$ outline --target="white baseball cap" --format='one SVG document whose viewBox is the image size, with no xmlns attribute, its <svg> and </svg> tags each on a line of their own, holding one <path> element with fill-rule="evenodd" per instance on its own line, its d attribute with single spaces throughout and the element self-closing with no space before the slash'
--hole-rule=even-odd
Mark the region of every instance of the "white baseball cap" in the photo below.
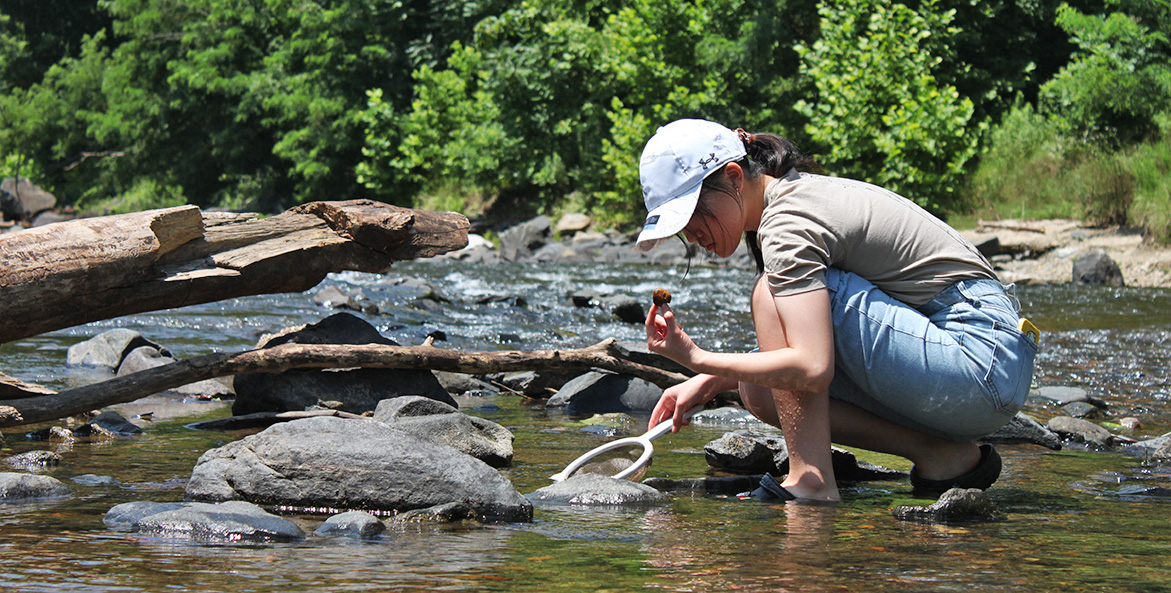
<svg viewBox="0 0 1171 593">
<path fill-rule="evenodd" d="M 747 153 L 737 133 L 717 123 L 696 119 L 681 119 L 660 127 L 644 148 L 639 165 L 641 185 L 648 216 L 637 241 L 638 249 L 644 251 L 652 249 L 664 239 L 682 231 L 694 213 L 703 181 L 726 164 L 743 158 Z"/>
</svg>

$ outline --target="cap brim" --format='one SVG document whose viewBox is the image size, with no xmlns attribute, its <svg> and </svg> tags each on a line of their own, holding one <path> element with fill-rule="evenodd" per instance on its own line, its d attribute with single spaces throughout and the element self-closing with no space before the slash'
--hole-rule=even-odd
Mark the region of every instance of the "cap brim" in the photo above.
<svg viewBox="0 0 1171 593">
<path fill-rule="evenodd" d="M 694 212 L 702 186 L 701 180 L 677 197 L 648 212 L 647 221 L 637 239 L 637 248 L 641 251 L 649 251 L 659 244 L 663 239 L 673 236 L 682 231 L 688 224 Z"/>
</svg>

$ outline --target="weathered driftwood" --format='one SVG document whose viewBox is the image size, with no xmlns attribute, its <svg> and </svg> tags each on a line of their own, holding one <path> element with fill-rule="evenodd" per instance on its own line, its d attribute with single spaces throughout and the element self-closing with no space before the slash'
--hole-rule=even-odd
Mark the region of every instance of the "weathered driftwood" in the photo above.
<svg viewBox="0 0 1171 593">
<path fill-rule="evenodd" d="M 404 209 L 368 200 L 309 203 L 269 218 L 227 213 L 203 213 L 194 205 L 129 214 L 69 221 L 0 236 L 0 344 L 90 322 L 136 313 L 193 305 L 249 295 L 306 291 L 319 283 L 328 273 L 346 270 L 381 273 L 395 261 L 429 257 L 466 246 L 469 223 L 464 215 Z"/>
<path fill-rule="evenodd" d="M 45 421 L 86 412 L 119 403 L 129 402 L 158 392 L 215 377 L 253 373 L 275 373 L 296 368 L 419 368 L 473 374 L 527 370 L 598 368 L 641 378 L 664 387 L 676 384 L 687 378 L 681 375 L 630 361 L 625 357 L 629 354 L 611 338 L 586 348 L 567 350 L 507 351 L 469 353 L 436 348 L 428 344 L 414 347 L 375 345 L 323 345 L 289 344 L 237 353 L 213 354 L 156 367 L 114 379 L 68 390 L 53 395 L 7 400 L 0 407 L 0 427 Z"/>
</svg>

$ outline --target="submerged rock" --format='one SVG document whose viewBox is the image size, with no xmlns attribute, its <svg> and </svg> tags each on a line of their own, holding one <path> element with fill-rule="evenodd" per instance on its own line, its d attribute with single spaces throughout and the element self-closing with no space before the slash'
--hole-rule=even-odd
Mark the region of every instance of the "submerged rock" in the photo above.
<svg viewBox="0 0 1171 593">
<path fill-rule="evenodd" d="M 59 465 L 62 460 L 61 456 L 55 452 L 42 450 L 36 450 L 10 456 L 4 459 L 7 464 L 15 468 L 35 471 L 42 468 L 55 466 Z"/>
<path fill-rule="evenodd" d="M 935 503 L 929 506 L 898 506 L 893 511 L 894 516 L 900 520 L 943 523 L 952 522 L 970 522 L 995 520 L 1000 513 L 984 490 L 952 488 L 943 493 Z"/>
<path fill-rule="evenodd" d="M 375 537 L 382 533 L 386 528 L 383 522 L 369 513 L 361 511 L 349 511 L 332 516 L 316 529 L 314 534 L 319 536 L 328 537 L 339 536 L 365 539 Z"/>
<path fill-rule="evenodd" d="M 649 478 L 642 483 L 663 492 L 672 491 L 680 491 L 724 495 L 733 495 L 754 490 L 758 487 L 762 476 L 758 475 L 728 476 L 679 479 L 661 478 Z"/>
<path fill-rule="evenodd" d="M 596 474 L 574 474 L 568 479 L 539 489 L 528 495 L 530 500 L 541 503 L 620 506 L 643 505 L 656 505 L 666 503 L 667 496 L 652 487 L 643 484 Z"/>
<path fill-rule="evenodd" d="M 60 497 L 70 495 L 73 491 L 66 485 L 53 477 L 25 473 L 5 472 L 0 472 L 0 501 L 13 501 L 25 499 Z"/>
<path fill-rule="evenodd" d="M 73 432 L 78 435 L 87 436 L 95 432 L 94 427 L 98 427 L 105 430 L 120 436 L 130 436 L 142 434 L 143 430 L 138 426 L 130 422 L 119 413 L 112 411 L 105 411 L 94 418 L 86 425 L 81 426 Z"/>
<path fill-rule="evenodd" d="M 736 407 L 727 406 L 713 409 L 700 411 L 692 417 L 692 422 L 696 424 L 709 425 L 738 425 L 762 428 L 768 428 L 767 424 L 755 417 L 752 413 L 745 409 Z"/>
<path fill-rule="evenodd" d="M 424 509 L 418 509 L 404 512 L 395 516 L 392 522 L 396 524 L 415 524 L 428 523 L 432 524 L 451 523 L 457 523 L 469 521 L 477 521 L 477 513 L 471 506 L 465 503 L 447 503 Z"/>
<path fill-rule="evenodd" d="M 494 520 L 525 521 L 532 518 L 532 506 L 502 475 L 484 463 L 449 446 L 438 444 L 375 421 L 320 417 L 277 424 L 257 434 L 204 453 L 197 462 L 186 490 L 188 498 L 207 501 L 246 500 L 260 504 L 304 509 L 319 508 L 378 511 L 400 511 L 425 508 L 448 502 L 465 502 L 481 515 Z"/>
<path fill-rule="evenodd" d="M 195 502 L 175 503 L 143 502 L 122 503 L 109 510 L 102 520 L 111 529 L 147 534 L 157 537 L 229 542 L 250 541 L 296 540 L 304 538 L 304 532 L 294 523 L 265 511 L 257 505 L 240 501 L 233 501 L 216 504 Z"/>
</svg>

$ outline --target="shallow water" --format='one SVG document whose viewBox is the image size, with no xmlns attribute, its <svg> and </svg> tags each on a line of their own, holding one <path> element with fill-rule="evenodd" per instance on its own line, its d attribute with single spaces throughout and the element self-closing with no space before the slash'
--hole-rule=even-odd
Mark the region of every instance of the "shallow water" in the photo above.
<svg viewBox="0 0 1171 593">
<path fill-rule="evenodd" d="M 1056 452 L 1029 445 L 1001 446 L 1006 472 L 990 493 L 1004 516 L 997 522 L 950 526 L 909 524 L 892 518 L 893 506 L 930 502 L 913 498 L 905 480 L 847 485 L 837 505 L 765 505 L 717 496 L 676 494 L 666 506 L 649 509 L 538 507 L 533 522 L 468 529 L 393 529 L 371 542 L 313 538 L 298 543 L 217 545 L 159 540 L 110 531 L 100 521 L 106 509 L 131 500 L 179 501 L 196 457 L 235 438 L 236 434 L 188 431 L 187 418 L 144 422 L 146 434 L 109 443 L 79 443 L 60 451 L 65 462 L 47 472 L 76 488 L 76 496 L 56 501 L 0 505 L 0 588 L 18 591 L 444 591 L 636 591 L 1171 591 L 1169 500 L 1128 494 L 1144 486 L 1171 486 L 1168 472 L 1123 455 L 1068 449 Z M 667 287 L 688 331 L 704 346 L 730 351 L 750 348 L 747 295 L 750 272 L 726 268 L 677 269 L 644 267 L 496 265 L 470 268 L 443 262 L 412 262 L 383 275 L 340 274 L 326 282 L 362 292 L 384 312 L 363 316 L 401 344 L 416 344 L 438 330 L 448 337 L 437 346 L 465 350 L 569 348 L 589 345 L 607 337 L 640 342 L 641 327 L 617 322 L 601 309 L 576 309 L 564 302 L 568 291 L 630 294 L 648 301 L 652 288 Z M 1145 423 L 1136 438 L 1171 432 L 1169 369 L 1171 365 L 1171 292 L 1158 290 L 1021 286 L 1017 291 L 1025 313 L 1045 332 L 1036 384 L 1080 386 L 1112 405 L 1111 420 L 1133 414 Z M 181 357 L 248 348 L 264 333 L 318 320 L 328 314 L 305 295 L 273 295 L 112 320 L 0 346 L 7 374 L 60 389 L 99 377 L 63 368 L 67 346 L 113 327 L 135 328 Z M 516 435 L 514 466 L 503 471 L 523 494 L 548 484 L 547 476 L 606 438 L 587 433 L 559 412 L 509 396 L 460 400 L 465 409 L 509 427 Z M 659 440 L 649 476 L 692 477 L 706 474 L 702 446 L 728 429 L 698 425 Z M 423 290 L 394 285 L 401 276 L 429 279 L 452 303 L 437 307 L 416 300 Z M 8 428 L 9 453 L 50 447 Z M 71 480 L 83 474 L 112 476 L 119 484 L 86 486 Z M 524 297 L 524 308 L 505 302 L 476 305 L 482 297 Z M 873 455 L 869 460 L 906 470 L 905 461 Z M 208 404 L 200 419 L 225 416 L 225 407 Z M 1057 410 L 1036 406 L 1027 410 L 1043 421 Z M 308 533 L 322 518 L 297 517 Z"/>
</svg>

